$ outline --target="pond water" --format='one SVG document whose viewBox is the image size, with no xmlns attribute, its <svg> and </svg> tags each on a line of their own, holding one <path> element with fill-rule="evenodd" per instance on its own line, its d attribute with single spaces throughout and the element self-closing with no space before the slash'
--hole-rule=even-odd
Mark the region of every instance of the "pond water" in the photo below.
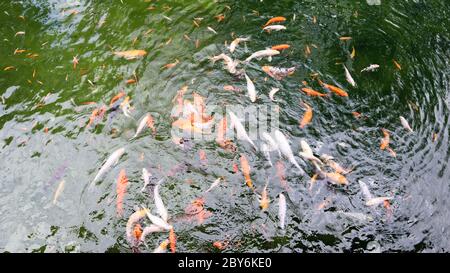
<svg viewBox="0 0 450 273">
<path fill-rule="evenodd" d="M 177 252 L 362 252 L 377 251 L 448 252 L 450 248 L 449 94 L 450 90 L 450 10 L 447 1 L 364 1 L 218 1 L 200 0 L 118 1 L 0 0 L 0 175 L 0 251 L 19 252 L 126 252 L 137 251 L 127 242 L 125 230 L 128 217 L 143 205 L 155 212 L 153 185 L 163 177 L 160 194 L 169 213 L 177 238 Z M 303 177 L 290 162 L 271 152 L 273 167 L 269 165 L 264 155 L 243 140 L 235 140 L 236 154 L 220 148 L 214 140 L 192 141 L 181 147 L 173 142 L 171 130 L 174 99 L 183 86 L 189 86 L 183 98 L 192 100 L 194 91 L 203 97 L 208 105 L 269 106 L 277 113 L 280 131 L 288 138 L 295 157 L 307 174 Z M 328 153 L 342 166 L 353 170 L 345 175 L 349 185 L 334 185 L 321 178 L 309 189 L 315 167 L 298 155 L 301 139 L 306 140 L 317 156 Z M 291 45 L 270 61 L 265 58 L 241 66 L 257 87 L 257 100 L 253 104 L 248 97 L 245 77 L 229 74 L 220 61 L 212 63 L 209 58 L 223 53 L 242 61 L 254 52 L 278 44 Z M 268 180 L 269 209 L 260 210 L 257 195 L 248 188 L 241 172 L 234 173 L 235 163 L 241 170 L 240 154 L 248 159 L 254 188 L 260 193 Z M 87 126 L 93 110 L 110 104 L 111 99 L 122 90 L 131 100 L 130 118 L 120 109 L 111 109 Z M 304 80 L 314 90 L 330 93 L 319 85 L 317 78 L 346 90 L 350 96 L 311 97 L 300 91 Z M 88 190 L 89 185 L 110 154 L 123 146 L 127 150 L 116 165 Z M 121 218 L 116 215 L 116 182 L 121 170 L 126 170 L 128 181 Z M 294 74 L 280 81 L 270 77 L 260 68 L 265 65 L 297 68 Z M 367 184 L 373 196 L 390 196 L 389 205 L 367 206 L 358 181 Z M 167 231 L 148 235 L 138 251 L 150 252 L 169 236 Z M 142 116 L 149 112 L 154 119 L 155 135 L 147 129 L 130 141 Z M 273 16 L 285 16 L 286 30 L 266 32 L 260 28 Z M 278 195 L 284 193 L 287 202 L 286 229 L 279 229 Z M 191 217 L 185 214 L 186 207 L 202 195 L 204 214 Z M 116 57 L 113 52 L 133 49 L 146 50 L 146 55 L 133 60 Z M 298 127 L 305 110 L 301 100 L 313 108 L 313 120 L 304 128 Z M 389 132 L 391 152 L 380 149 L 383 128 Z M 227 47 L 236 37 L 250 37 L 249 41 L 241 42 L 233 54 Z M 151 171 L 150 185 L 143 190 L 142 168 Z M 355 88 L 347 82 L 342 64 L 346 65 L 357 84 Z M 411 134 L 401 126 L 399 116 L 404 116 L 414 130 Z M 217 188 L 203 194 L 218 177 L 224 177 Z M 375 72 L 359 72 L 372 63 L 380 66 Z M 271 88 L 280 88 L 273 103 L 269 97 Z M 218 240 L 227 246 L 222 251 L 212 245 Z M 241 91 L 224 90 L 228 84 Z M 150 224 L 144 219 L 141 226 Z"/>
</svg>

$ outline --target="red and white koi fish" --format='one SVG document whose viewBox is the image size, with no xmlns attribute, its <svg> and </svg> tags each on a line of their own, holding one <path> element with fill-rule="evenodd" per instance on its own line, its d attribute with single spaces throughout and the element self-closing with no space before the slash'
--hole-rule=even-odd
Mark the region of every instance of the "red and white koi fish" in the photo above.
<svg viewBox="0 0 450 273">
<path fill-rule="evenodd" d="M 372 197 L 372 195 L 368 187 L 364 182 L 360 180 L 359 183 L 361 190 L 366 201 L 366 206 L 376 206 L 382 204 L 386 201 L 391 200 L 394 198 L 392 197 Z"/>
<path fill-rule="evenodd" d="M 137 223 L 143 218 L 146 216 L 145 210 L 139 210 L 135 212 L 129 217 L 129 218 L 126 225 L 126 238 L 129 243 L 133 245 L 136 245 L 136 242 L 134 241 L 133 232 L 133 228 L 135 225 Z M 141 236 L 140 240 L 142 240 L 142 235 L 144 234 L 141 234 Z"/>
</svg>

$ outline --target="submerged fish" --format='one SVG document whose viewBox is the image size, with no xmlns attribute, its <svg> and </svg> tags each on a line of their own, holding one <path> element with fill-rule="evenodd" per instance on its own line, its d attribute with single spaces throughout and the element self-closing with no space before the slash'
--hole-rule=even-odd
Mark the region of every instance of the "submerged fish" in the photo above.
<svg viewBox="0 0 450 273">
<path fill-rule="evenodd" d="M 264 24 L 263 28 L 268 26 L 274 23 L 285 22 L 286 20 L 286 18 L 281 16 L 276 16 L 278 17 L 274 17 L 270 19 Z"/>
<path fill-rule="evenodd" d="M 300 128 L 302 128 L 302 129 L 311 122 L 313 115 L 313 111 L 311 107 L 307 104 L 304 101 L 303 104 L 305 106 L 306 110 L 304 115 L 301 121 L 300 122 Z"/>
<path fill-rule="evenodd" d="M 138 222 L 143 218 L 146 216 L 145 210 L 141 209 L 143 210 L 139 210 L 133 213 L 129 218 L 126 225 L 126 238 L 129 243 L 133 245 L 136 245 L 136 242 L 134 241 L 133 232 L 133 228 L 137 222 Z M 140 240 L 142 240 L 143 234 L 141 234 Z"/>
<path fill-rule="evenodd" d="M 228 72 L 232 74 L 236 74 L 237 73 L 237 69 L 236 68 L 240 61 L 234 60 L 230 57 L 222 53 L 222 54 L 215 56 L 214 55 L 211 59 L 213 63 L 219 60 L 223 60 L 227 68 Z"/>
<path fill-rule="evenodd" d="M 321 160 L 315 156 L 313 154 L 312 150 L 308 144 L 303 138 L 300 142 L 302 148 L 302 152 L 299 153 L 302 157 L 306 159 L 317 163 L 321 165 L 323 164 Z"/>
<path fill-rule="evenodd" d="M 157 226 L 166 230 L 169 230 L 173 227 L 170 225 L 165 221 L 159 217 L 156 216 L 150 213 L 150 211 L 146 208 L 143 207 L 143 208 L 145 211 L 147 216 L 153 224 Z"/>
<path fill-rule="evenodd" d="M 112 166 L 117 164 L 120 158 L 125 152 L 125 148 L 121 148 L 112 153 L 105 163 L 103 165 L 97 174 L 94 179 L 91 183 L 94 183 L 98 181 Z"/>
<path fill-rule="evenodd" d="M 286 28 L 285 26 L 281 25 L 271 25 L 264 27 L 263 30 L 268 32 L 272 31 L 276 31 L 285 30 Z"/>
<path fill-rule="evenodd" d="M 165 222 L 167 222 L 168 218 L 168 213 L 166 208 L 165 207 L 159 194 L 159 186 L 161 185 L 161 181 L 157 183 L 157 184 L 154 188 L 154 200 L 156 208 L 158 213 Z"/>
<path fill-rule="evenodd" d="M 343 68 L 344 67 L 346 79 L 353 87 L 357 87 L 357 85 L 352 77 L 350 73 L 344 64 Z"/>
<path fill-rule="evenodd" d="M 248 142 L 257 150 L 257 147 L 249 137 L 245 129 L 237 117 L 233 112 L 230 111 L 228 112 L 231 120 L 231 127 L 236 129 L 237 137 L 239 139 L 242 139 Z"/>
<path fill-rule="evenodd" d="M 297 162 L 290 147 L 289 143 L 285 135 L 278 130 L 276 130 L 274 134 L 277 145 L 282 154 L 293 164 L 297 167 L 302 175 L 306 173 L 304 171 Z"/>
<path fill-rule="evenodd" d="M 141 57 L 146 55 L 148 53 L 144 50 L 129 50 L 127 51 L 123 51 L 113 52 L 113 54 L 119 57 L 122 57 L 128 60 L 137 59 L 135 58 Z"/>
<path fill-rule="evenodd" d="M 243 174 L 245 178 L 245 181 L 247 185 L 250 189 L 253 189 L 253 184 L 250 175 L 250 167 L 247 159 L 245 155 L 243 154 L 242 153 L 240 159 L 241 165 L 241 169 Z"/>
<path fill-rule="evenodd" d="M 205 192 L 206 193 L 210 192 L 211 190 L 219 185 L 221 180 L 223 179 L 219 177 L 220 178 L 217 178 Z"/>
<path fill-rule="evenodd" d="M 302 88 L 301 90 L 307 94 L 307 95 L 311 96 L 315 96 L 324 97 L 329 95 L 325 94 L 324 94 L 314 90 L 310 88 Z"/>
<path fill-rule="evenodd" d="M 247 38 L 237 38 L 232 41 L 229 47 L 230 52 L 233 53 L 240 42 L 250 41 L 250 37 L 245 37 Z"/>
<path fill-rule="evenodd" d="M 246 59 L 245 58 L 245 62 L 249 62 L 253 59 L 255 58 L 260 59 L 266 57 L 271 57 L 280 54 L 280 51 L 271 49 L 264 49 L 266 50 L 261 50 L 256 52 L 252 54 Z"/>
<path fill-rule="evenodd" d="M 413 130 L 410 126 L 407 120 L 402 116 L 400 116 L 400 120 L 403 127 L 410 132 L 413 132 Z"/>
<path fill-rule="evenodd" d="M 153 175 L 145 168 L 143 168 L 142 173 L 142 177 L 144 181 L 144 184 L 142 189 L 141 190 L 142 193 L 150 182 L 150 177 Z"/>
<path fill-rule="evenodd" d="M 122 169 L 119 174 L 119 176 L 117 180 L 116 191 L 117 196 L 116 203 L 116 210 L 117 214 L 119 217 L 123 215 L 123 204 L 124 196 L 126 192 L 126 188 L 128 183 L 128 179 L 126 175 L 125 169 Z"/>
<path fill-rule="evenodd" d="M 367 67 L 361 70 L 361 74 L 363 72 L 370 72 L 374 71 L 380 67 L 378 64 L 372 64 Z"/>
<path fill-rule="evenodd" d="M 130 140 L 134 139 L 135 138 L 141 133 L 145 126 L 147 126 L 148 122 L 150 119 L 150 114 L 148 113 L 144 115 L 144 116 L 141 120 L 135 134 Z"/>
<path fill-rule="evenodd" d="M 248 94 L 250 98 L 251 101 L 254 102 L 256 101 L 256 92 L 255 87 L 253 83 L 249 77 L 248 77 L 246 73 L 244 73 L 245 78 L 246 78 Z"/>
<path fill-rule="evenodd" d="M 265 72 L 270 76 L 275 79 L 277 80 L 281 80 L 288 76 L 292 75 L 295 71 L 296 69 L 295 67 L 287 68 L 281 68 L 270 66 L 263 66 L 262 69 Z"/>
<path fill-rule="evenodd" d="M 271 161 L 270 154 L 270 150 L 271 150 L 267 144 L 265 143 L 261 144 L 261 148 L 260 146 L 262 152 L 263 152 L 266 157 L 268 161 L 270 166 L 274 166 L 273 165 Z"/>
<path fill-rule="evenodd" d="M 283 229 L 285 228 L 285 224 L 286 212 L 287 209 L 285 197 L 281 192 L 279 195 L 279 208 L 278 213 L 279 221 L 280 228 Z"/>
<path fill-rule="evenodd" d="M 340 96 L 347 97 L 348 97 L 348 93 L 343 90 L 342 89 L 335 86 L 324 83 L 319 79 L 318 80 L 319 84 L 328 89 L 336 94 Z"/>
<path fill-rule="evenodd" d="M 389 145 L 390 141 L 390 135 L 388 131 L 386 129 L 382 128 L 381 130 L 382 130 L 384 136 L 382 140 L 381 141 L 380 148 L 381 150 L 385 150 Z"/>
<path fill-rule="evenodd" d="M 274 95 L 281 89 L 277 88 L 272 88 L 269 94 L 269 98 L 273 101 L 277 101 L 274 99 Z"/>
<path fill-rule="evenodd" d="M 263 211 L 267 210 L 269 206 L 270 202 L 270 200 L 268 196 L 267 188 L 268 184 L 268 179 L 266 183 L 266 184 L 262 192 L 261 197 L 259 201 L 260 206 Z"/>
</svg>

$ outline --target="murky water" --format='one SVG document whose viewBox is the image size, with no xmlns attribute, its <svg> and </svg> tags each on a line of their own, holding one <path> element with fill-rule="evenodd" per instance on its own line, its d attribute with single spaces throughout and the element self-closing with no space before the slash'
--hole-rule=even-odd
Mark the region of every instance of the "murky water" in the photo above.
<svg viewBox="0 0 450 273">
<path fill-rule="evenodd" d="M 368 5 L 366 1 L 110 1 L 0 0 L 0 95 L 0 250 L 22 252 L 131 252 L 125 237 L 126 220 L 141 204 L 153 208 L 152 184 L 143 192 L 142 167 L 152 171 L 151 184 L 168 174 L 160 192 L 172 219 L 184 219 L 185 207 L 201 195 L 218 176 L 226 180 L 205 196 L 205 209 L 212 215 L 202 221 L 174 221 L 178 252 L 214 252 L 213 242 L 229 240 L 226 252 L 332 252 L 401 251 L 446 252 L 450 250 L 450 221 L 449 118 L 450 9 L 447 1 L 381 1 L 381 5 Z M 193 143 L 189 149 L 181 149 L 171 141 L 173 98 L 184 85 L 190 86 L 185 98 L 191 99 L 194 90 L 212 105 L 252 105 L 246 94 L 246 80 L 230 75 L 219 62 L 212 64 L 207 58 L 228 51 L 224 43 L 232 41 L 235 36 L 251 36 L 251 41 L 240 44 L 233 57 L 242 60 L 255 51 L 283 42 L 292 46 L 271 60 L 252 61 L 245 69 L 258 89 L 257 105 L 279 106 L 280 129 L 289 139 L 297 159 L 310 177 L 315 170 L 299 157 L 300 139 L 306 139 L 317 155 L 330 154 L 343 166 L 354 170 L 346 175 L 349 186 L 337 186 L 320 179 L 309 191 L 309 179 L 301 176 L 287 160 L 282 160 L 290 190 L 287 194 L 280 181 L 276 167 L 270 167 L 263 154 L 239 140 L 237 154 L 227 153 L 213 141 Z M 260 192 L 269 178 L 269 195 L 272 202 L 266 212 L 261 211 L 256 197 L 245 184 L 242 174 L 233 172 L 233 163 L 239 164 L 240 153 L 247 155 L 255 188 Z M 109 102 L 121 89 L 131 97 L 131 119 L 118 110 L 106 113 L 103 118 L 86 127 L 92 110 Z M 304 80 L 317 90 L 324 91 L 310 76 L 316 73 L 325 82 L 343 87 L 349 94 L 348 98 L 336 97 L 312 98 L 299 91 Z M 85 190 L 112 151 L 126 146 L 126 153 L 91 191 Z M 124 217 L 116 217 L 116 181 L 121 169 L 126 169 L 129 182 L 124 202 Z M 358 183 L 366 182 L 374 196 L 392 196 L 391 213 L 383 206 L 367 207 Z M 298 71 L 281 82 L 268 77 L 260 68 L 267 64 L 282 67 L 296 66 Z M 156 136 L 146 131 L 130 142 L 139 120 L 147 111 L 155 118 Z M 268 34 L 260 28 L 271 16 L 285 16 L 287 30 Z M 278 228 L 278 195 L 281 191 L 287 195 L 286 230 Z M 145 49 L 149 54 L 137 60 L 126 60 L 113 56 L 112 51 Z M 166 232 L 148 236 L 140 251 L 151 251 L 168 236 Z M 314 108 L 313 122 L 303 129 L 298 126 L 304 112 L 300 99 Z M 397 157 L 380 148 L 383 127 L 391 133 L 390 145 Z M 355 89 L 347 83 L 341 63 L 345 63 L 358 85 Z M 400 125 L 399 116 L 405 116 L 415 132 L 409 133 Z M 54 193 L 63 179 L 66 185 L 54 205 Z M 267 97 L 272 87 L 280 88 L 274 103 Z M 359 73 L 370 64 L 380 64 L 376 72 Z M 233 85 L 243 92 L 225 91 L 223 85 Z M 161 67 L 177 60 L 177 65 L 167 70 Z M 198 158 L 201 150 L 206 152 L 206 163 Z M 74 55 L 80 60 L 75 70 L 72 62 Z M 226 17 L 220 22 L 214 17 L 220 14 Z M 126 84 L 127 80 L 136 78 L 138 83 Z M 356 119 L 351 112 L 358 112 L 363 115 Z M 339 40 L 347 35 L 352 40 Z M 274 163 L 279 159 L 272 153 Z"/>
</svg>

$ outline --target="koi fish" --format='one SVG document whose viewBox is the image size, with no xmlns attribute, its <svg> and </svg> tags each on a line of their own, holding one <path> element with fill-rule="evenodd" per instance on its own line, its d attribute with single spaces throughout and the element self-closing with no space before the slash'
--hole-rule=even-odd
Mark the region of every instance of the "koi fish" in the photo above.
<svg viewBox="0 0 450 273">
<path fill-rule="evenodd" d="M 220 22 L 224 20 L 225 19 L 225 15 L 223 14 L 218 14 L 220 15 L 216 15 L 215 17 L 218 23 L 219 22 Z"/>
<path fill-rule="evenodd" d="M 269 66 L 263 66 L 262 69 L 265 72 L 270 76 L 275 79 L 277 80 L 281 80 L 288 76 L 292 75 L 295 71 L 296 69 L 295 67 L 287 68 L 281 68 Z"/>
<path fill-rule="evenodd" d="M 289 49 L 290 47 L 290 45 L 286 44 L 279 44 L 281 45 L 276 45 L 271 47 L 272 50 L 276 50 L 280 51 L 282 50 Z"/>
<path fill-rule="evenodd" d="M 277 145 L 282 154 L 294 165 L 297 167 L 302 175 L 305 174 L 304 170 L 302 169 L 295 159 L 291 149 L 288 141 L 284 134 L 282 133 L 278 130 L 276 130 L 274 134 Z"/>
<path fill-rule="evenodd" d="M 75 70 L 77 65 L 79 64 L 79 58 L 78 60 L 77 56 L 74 56 L 72 61 L 73 65 L 73 69 Z"/>
<path fill-rule="evenodd" d="M 354 59 L 356 55 L 356 51 L 354 47 L 353 48 L 350 56 L 352 60 L 353 59 Z"/>
<path fill-rule="evenodd" d="M 223 145 L 225 141 L 225 137 L 227 129 L 227 121 L 226 117 L 223 117 L 219 122 L 217 132 L 216 142 L 220 145 Z"/>
<path fill-rule="evenodd" d="M 125 169 L 122 169 L 119 174 L 117 181 L 116 191 L 117 195 L 116 204 L 116 211 L 118 216 L 122 216 L 123 214 L 123 202 L 124 196 L 126 192 L 126 188 L 128 183 L 128 179 L 126 175 Z"/>
<path fill-rule="evenodd" d="M 141 190 L 142 193 L 150 182 L 150 177 L 153 175 L 145 168 L 143 168 L 142 173 L 142 177 L 144 181 L 144 184 L 142 189 Z"/>
<path fill-rule="evenodd" d="M 280 222 L 279 224 L 281 229 L 284 229 L 285 227 L 286 209 L 287 211 L 286 201 L 285 197 L 281 192 L 279 195 L 279 204 L 278 217 Z"/>
<path fill-rule="evenodd" d="M 62 180 L 59 184 L 54 194 L 53 202 L 51 202 L 55 205 L 57 201 L 58 198 L 64 189 L 65 185 L 65 180 Z"/>
<path fill-rule="evenodd" d="M 136 224 L 133 230 L 133 236 L 136 241 L 140 241 L 140 240 L 142 233 L 142 228 L 140 224 Z"/>
<path fill-rule="evenodd" d="M 302 129 L 311 122 L 313 115 L 313 111 L 311 107 L 307 104 L 304 101 L 303 104 L 305 106 L 306 110 L 304 115 L 300 123 L 300 128 L 302 128 Z"/>
<path fill-rule="evenodd" d="M 312 97 L 316 96 L 323 97 L 327 96 L 327 94 L 324 94 L 309 88 L 302 88 L 301 90 L 304 92 L 309 96 L 314 96 Z"/>
<path fill-rule="evenodd" d="M 208 26 L 207 29 L 215 34 L 217 34 L 217 32 L 212 28 Z"/>
<path fill-rule="evenodd" d="M 268 209 L 270 203 L 270 199 L 269 199 L 267 190 L 268 182 L 269 181 L 267 181 L 265 186 L 261 195 L 261 197 L 259 201 L 261 209 L 264 211 Z"/>
<path fill-rule="evenodd" d="M 377 198 L 373 198 L 369 200 L 365 203 L 367 207 L 368 206 L 376 206 L 385 202 L 386 201 L 394 199 L 391 197 L 375 197 Z"/>
<path fill-rule="evenodd" d="M 247 38 L 237 38 L 233 40 L 230 44 L 229 49 L 230 52 L 233 53 L 240 42 L 250 41 L 250 37 L 245 37 Z"/>
<path fill-rule="evenodd" d="M 352 77 L 350 73 L 346 67 L 347 66 L 343 65 L 345 72 L 345 74 L 347 82 L 349 82 L 353 87 L 357 87 L 357 85 Z"/>
<path fill-rule="evenodd" d="M 114 55 L 124 58 L 128 60 L 136 59 L 143 56 L 147 55 L 147 52 L 144 50 L 129 50 L 127 51 L 121 51 L 113 52 Z"/>
<path fill-rule="evenodd" d="M 206 193 L 210 192 L 211 190 L 219 185 L 221 180 L 223 179 L 219 177 L 220 178 L 217 178 L 205 192 Z"/>
<path fill-rule="evenodd" d="M 169 234 L 170 249 L 172 253 L 175 253 L 176 249 L 176 236 L 173 228 L 171 228 Z"/>
<path fill-rule="evenodd" d="M 269 98 L 273 101 L 277 101 L 274 99 L 274 95 L 281 89 L 277 88 L 272 88 L 269 94 Z"/>
<path fill-rule="evenodd" d="M 377 64 L 370 64 L 369 66 L 361 70 L 361 74 L 363 72 L 371 72 L 377 70 L 380 66 Z"/>
<path fill-rule="evenodd" d="M 337 163 L 330 158 L 326 158 L 325 161 L 326 164 L 332 168 L 338 173 L 342 174 L 346 174 L 352 171 L 352 169 L 345 169 L 342 167 Z M 323 160 L 322 156 L 321 157 Z"/>
<path fill-rule="evenodd" d="M 242 153 L 240 159 L 241 165 L 241 169 L 243 174 L 245 178 L 246 183 L 249 188 L 253 190 L 253 184 L 250 175 L 250 167 L 247 159 L 245 155 L 243 154 Z"/>
<path fill-rule="evenodd" d="M 141 120 L 135 134 L 130 140 L 134 139 L 135 138 L 141 133 L 145 126 L 147 126 L 150 116 L 150 114 L 148 113 L 146 114 L 145 114 L 143 118 Z"/>
<path fill-rule="evenodd" d="M 165 253 L 170 242 L 169 239 L 167 239 L 162 242 L 161 243 L 158 247 L 154 249 L 153 253 Z"/>
<path fill-rule="evenodd" d="M 176 58 L 175 62 L 164 65 L 161 69 L 169 69 L 175 67 L 178 63 L 179 65 L 179 60 L 177 59 Z"/>
<path fill-rule="evenodd" d="M 159 194 L 159 186 L 161 185 L 161 181 L 157 183 L 157 184 L 154 188 L 154 200 L 156 208 L 158 213 L 165 222 L 167 222 L 168 218 L 168 213 L 166 208 L 165 207 Z"/>
<path fill-rule="evenodd" d="M 21 49 L 17 49 L 14 51 L 14 55 L 24 53 L 22 52 L 26 52 L 26 50 Z"/>
<path fill-rule="evenodd" d="M 120 158 L 125 152 L 125 148 L 120 148 L 112 153 L 105 163 L 103 165 L 97 174 L 94 179 L 91 183 L 95 183 L 96 182 L 113 166 L 117 164 Z"/>
<path fill-rule="evenodd" d="M 277 16 L 279 17 L 274 17 L 270 19 L 264 24 L 263 28 L 275 23 L 285 22 L 286 20 L 286 18 L 281 16 Z"/>
<path fill-rule="evenodd" d="M 246 77 L 247 87 L 248 93 L 251 101 L 254 102 L 256 101 L 256 92 L 255 87 L 253 83 L 249 77 L 248 77 L 246 73 L 244 73 L 245 79 Z"/>
<path fill-rule="evenodd" d="M 127 240 L 130 244 L 135 245 L 135 243 L 133 235 L 133 228 L 135 225 L 137 223 L 143 218 L 146 216 L 145 210 L 141 209 L 143 210 L 139 210 L 133 213 L 129 218 L 126 225 L 126 236 Z M 144 234 L 142 233 L 139 240 L 142 240 L 142 238 Z"/>
<path fill-rule="evenodd" d="M 248 142 L 257 150 L 257 147 L 249 137 L 247 134 L 245 129 L 237 117 L 233 112 L 230 111 L 228 112 L 231 120 L 231 127 L 235 129 L 237 134 L 237 137 L 238 139 L 242 139 Z"/>
<path fill-rule="evenodd" d="M 381 150 L 385 150 L 389 145 L 390 139 L 390 135 L 388 131 L 385 129 L 383 128 L 381 129 L 384 135 L 384 137 L 381 141 L 380 148 Z"/>
<path fill-rule="evenodd" d="M 15 37 L 19 35 L 25 35 L 25 31 L 20 31 L 18 32 L 14 35 Z"/>
<path fill-rule="evenodd" d="M 246 59 L 245 58 L 245 62 L 249 62 L 253 59 L 255 58 L 260 59 L 266 57 L 270 58 L 269 59 L 269 61 L 271 61 L 271 57 L 280 54 L 280 51 L 271 49 L 264 49 L 266 50 L 261 50 L 256 52 L 252 54 Z"/>
<path fill-rule="evenodd" d="M 267 143 L 269 144 L 268 147 L 270 150 L 274 150 L 278 151 L 279 156 L 281 157 L 281 152 L 278 147 L 278 145 L 275 140 L 271 137 L 271 135 L 266 132 L 264 132 L 263 131 L 262 136 Z"/>
<path fill-rule="evenodd" d="M 348 93 L 343 90 L 342 89 L 332 85 L 327 84 L 323 82 L 319 79 L 318 80 L 319 84 L 324 87 L 331 91 L 340 96 L 347 97 L 348 97 Z"/>
<path fill-rule="evenodd" d="M 365 199 L 367 200 L 371 200 L 373 198 L 371 193 L 366 183 L 360 180 L 358 182 L 362 193 Z"/>
<path fill-rule="evenodd" d="M 166 230 L 168 230 L 172 229 L 172 226 L 167 223 L 167 222 L 160 218 L 150 213 L 150 212 L 147 208 L 143 207 L 143 208 L 145 211 L 147 216 L 153 224 L 157 226 Z"/>
<path fill-rule="evenodd" d="M 156 134 L 156 130 L 154 120 L 151 114 L 149 114 L 149 117 L 147 121 L 147 127 L 151 129 L 152 131 L 153 136 L 157 135 Z"/>
<path fill-rule="evenodd" d="M 230 57 L 222 53 L 222 54 L 215 56 L 211 57 L 212 62 L 214 63 L 219 60 L 223 60 L 224 61 L 227 68 L 228 72 L 232 74 L 236 74 L 237 72 L 236 67 L 239 63 L 239 61 L 235 60 L 234 60 Z"/>
<path fill-rule="evenodd" d="M 111 99 L 110 103 L 110 107 L 118 100 L 124 96 L 127 95 L 122 91 L 121 91 Z"/>
<path fill-rule="evenodd" d="M 271 31 L 275 31 L 286 30 L 286 27 L 282 25 L 271 25 L 264 27 L 263 30 L 268 32 L 270 33 Z"/>
<path fill-rule="evenodd" d="M 130 99 L 128 95 L 120 105 L 120 109 L 121 108 L 123 112 L 126 117 L 130 117 L 131 119 L 130 112 L 130 106 L 131 108 L 129 101 L 130 103 Z"/>
<path fill-rule="evenodd" d="M 397 69 L 400 70 L 402 69 L 401 65 L 395 60 L 393 60 L 393 62 Z"/>
<path fill-rule="evenodd" d="M 323 173 L 325 177 L 329 179 L 333 184 L 346 185 L 348 185 L 348 180 L 341 174 L 337 172 L 332 172 L 334 173 Z"/>
<path fill-rule="evenodd" d="M 233 91 L 237 92 L 241 91 L 239 89 L 234 87 L 235 86 L 227 85 L 226 85 L 222 88 L 226 91 Z"/>
<path fill-rule="evenodd" d="M 410 126 L 407 120 L 402 116 L 400 116 L 400 120 L 403 127 L 407 130 L 412 133 L 413 131 L 413 130 Z"/>
<path fill-rule="evenodd" d="M 344 36 L 339 38 L 341 41 L 345 41 L 350 40 L 353 38 L 348 36 Z"/>
<path fill-rule="evenodd" d="M 302 148 L 302 152 L 299 153 L 302 157 L 306 159 L 317 163 L 321 165 L 323 164 L 321 160 L 315 156 L 313 154 L 312 150 L 306 141 L 302 139 L 300 142 Z"/>
</svg>

